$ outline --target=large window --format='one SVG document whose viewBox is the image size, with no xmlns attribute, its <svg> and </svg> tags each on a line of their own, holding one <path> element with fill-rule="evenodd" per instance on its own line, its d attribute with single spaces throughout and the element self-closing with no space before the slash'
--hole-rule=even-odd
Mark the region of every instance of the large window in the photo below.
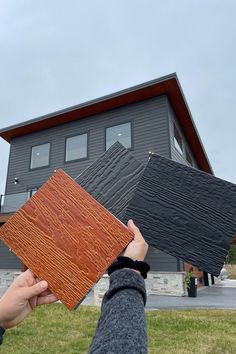
<svg viewBox="0 0 236 354">
<path fill-rule="evenodd" d="M 31 157 L 30 168 L 32 169 L 47 166 L 49 165 L 50 144 L 51 143 L 46 143 L 41 145 L 33 146 L 31 152 Z"/>
<path fill-rule="evenodd" d="M 182 138 L 178 130 L 174 124 L 174 145 L 177 150 L 182 154 L 183 154 L 183 143 Z"/>
<path fill-rule="evenodd" d="M 27 199 L 31 198 L 37 191 L 39 189 L 35 187 L 36 188 L 28 189 L 27 192 Z"/>
<path fill-rule="evenodd" d="M 188 163 L 192 166 L 193 166 L 193 161 L 191 156 L 188 150 L 186 148 L 186 159 Z"/>
<path fill-rule="evenodd" d="M 85 134 L 77 135 L 72 137 L 68 137 L 66 140 L 66 149 L 65 160 L 66 162 L 80 159 L 88 157 L 87 156 L 87 144 L 88 138 L 87 133 Z"/>
<path fill-rule="evenodd" d="M 106 149 L 107 149 L 113 145 L 116 141 L 118 141 L 126 148 L 131 148 L 131 123 L 129 122 L 127 123 L 126 123 L 106 128 Z"/>
</svg>

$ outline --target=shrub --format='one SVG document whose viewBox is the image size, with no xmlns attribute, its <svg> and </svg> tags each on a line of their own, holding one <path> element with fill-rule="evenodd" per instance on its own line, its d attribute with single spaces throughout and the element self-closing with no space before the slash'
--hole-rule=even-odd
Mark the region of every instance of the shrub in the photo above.
<svg viewBox="0 0 236 354">
<path fill-rule="evenodd" d="M 231 245 L 230 250 L 228 256 L 228 262 L 226 263 L 232 264 L 236 264 L 236 245 Z"/>
</svg>

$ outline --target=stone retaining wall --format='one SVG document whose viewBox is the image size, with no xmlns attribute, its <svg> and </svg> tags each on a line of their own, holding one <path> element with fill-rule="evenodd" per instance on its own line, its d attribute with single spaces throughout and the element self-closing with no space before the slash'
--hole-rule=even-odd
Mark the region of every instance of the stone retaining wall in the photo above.
<svg viewBox="0 0 236 354">
<path fill-rule="evenodd" d="M 153 272 L 148 274 L 148 277 L 145 282 L 146 282 L 147 295 L 158 295 L 181 296 L 186 296 L 186 291 L 184 281 L 184 272 Z M 106 273 L 94 287 L 94 304 L 100 306 L 103 297 L 109 286 L 109 277 Z M 21 272 L 18 270 L 4 270 L 0 269 L 0 288 L 6 289 Z"/>
<path fill-rule="evenodd" d="M 4 287 L 5 288 L 9 287 L 16 277 L 20 274 L 21 274 L 21 271 L 17 270 L 0 269 L 0 287 Z"/>
<path fill-rule="evenodd" d="M 186 296 L 186 289 L 184 281 L 184 272 L 153 272 L 148 274 L 148 277 L 145 282 L 146 282 L 147 295 L 159 295 L 180 296 Z M 109 286 L 109 275 L 104 275 L 94 287 L 94 304 L 100 306 L 103 297 Z"/>
<path fill-rule="evenodd" d="M 184 280 L 184 272 L 154 272 L 149 274 L 148 273 L 148 278 L 146 280 L 146 284 L 147 294 L 150 295 L 158 295 L 181 296 L 185 296 L 186 292 Z"/>
</svg>

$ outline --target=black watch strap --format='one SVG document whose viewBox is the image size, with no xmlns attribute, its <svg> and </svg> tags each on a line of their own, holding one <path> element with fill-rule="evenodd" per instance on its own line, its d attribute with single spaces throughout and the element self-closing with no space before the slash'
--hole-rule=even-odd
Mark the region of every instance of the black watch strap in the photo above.
<svg viewBox="0 0 236 354">
<path fill-rule="evenodd" d="M 148 278 L 147 277 L 147 274 L 150 269 L 150 266 L 146 262 L 134 260 L 128 257 L 123 256 L 119 256 L 116 261 L 114 261 L 108 269 L 108 275 L 110 275 L 116 270 L 124 268 L 128 268 L 140 271 L 141 274 L 144 279 Z"/>
<path fill-rule="evenodd" d="M 0 326 L 0 346 L 3 342 L 3 336 L 5 332 L 5 329 L 4 328 Z"/>
</svg>

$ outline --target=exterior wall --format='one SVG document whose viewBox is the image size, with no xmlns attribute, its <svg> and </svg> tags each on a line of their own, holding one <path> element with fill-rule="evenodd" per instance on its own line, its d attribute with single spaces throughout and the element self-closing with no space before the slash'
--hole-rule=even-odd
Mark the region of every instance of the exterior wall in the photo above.
<svg viewBox="0 0 236 354">
<path fill-rule="evenodd" d="M 11 252 L 9 250 L 7 246 L 0 240 L 0 269 L 21 269 L 21 263 L 17 257 Z"/>
<path fill-rule="evenodd" d="M 115 109 L 83 119 L 31 134 L 13 139 L 11 146 L 8 174 L 6 188 L 6 194 L 24 192 L 30 189 L 41 186 L 53 173 L 54 169 L 63 168 L 73 179 L 87 167 L 105 151 L 105 128 L 111 126 L 116 125 L 130 121 L 132 122 L 132 150 L 134 156 L 144 163 L 148 161 L 148 152 L 151 151 L 166 157 L 170 157 L 168 110 L 168 103 L 167 96 L 164 95 Z M 65 150 L 65 141 L 66 137 L 84 133 L 88 133 L 88 159 L 84 159 L 79 161 L 66 163 L 64 162 Z M 178 262 L 175 258 L 159 251 L 151 249 L 148 254 L 147 261 L 150 262 L 152 270 L 167 271 L 180 271 Z M 30 163 L 31 147 L 37 145 L 41 144 L 51 142 L 50 166 L 43 168 L 32 170 L 29 169 Z M 19 183 L 15 185 L 14 180 L 15 176 L 19 179 Z"/>
<path fill-rule="evenodd" d="M 187 294 L 186 289 L 184 277 L 184 272 L 154 272 L 152 273 L 148 273 L 148 277 L 145 281 L 147 293 L 147 295 L 157 295 L 178 296 L 184 296 Z M 102 300 L 105 293 L 109 287 L 109 277 L 106 273 L 98 282 L 93 288 L 94 296 L 94 305 L 101 306 Z"/>
<path fill-rule="evenodd" d="M 151 271 L 165 272 L 166 271 L 170 272 L 181 271 L 183 268 L 182 262 L 179 262 L 176 258 L 169 255 L 165 253 L 150 246 L 149 245 L 149 250 L 147 255 L 145 261 L 150 264 L 151 268 Z"/>
<path fill-rule="evenodd" d="M 169 127 L 170 147 L 171 151 L 170 152 L 170 156 L 172 160 L 179 162 L 186 165 L 191 166 L 186 159 L 186 147 L 188 150 L 190 155 L 193 162 L 193 166 L 192 167 L 198 168 L 196 161 L 191 150 L 187 141 L 184 136 L 183 132 L 179 124 L 175 114 L 169 102 L 168 104 L 168 109 Z M 184 148 L 183 155 L 177 150 L 174 144 L 174 125 L 175 125 L 179 132 L 182 138 Z"/>
<path fill-rule="evenodd" d="M 163 156 L 169 157 L 169 143 L 167 113 L 167 100 L 166 96 L 158 97 L 89 117 L 31 134 L 16 138 L 12 140 L 6 189 L 6 194 L 24 192 L 30 188 L 41 186 L 53 173 L 54 169 L 63 168 L 73 179 L 87 167 L 105 151 L 105 128 L 111 126 L 130 121 L 132 122 L 133 140 L 133 155 L 142 162 L 146 162 L 148 158 L 148 151 L 153 151 Z M 66 137 L 88 132 L 88 152 L 89 158 L 74 162 L 64 162 L 65 146 Z M 30 162 L 31 147 L 37 145 L 41 144 L 51 142 L 50 166 L 33 170 L 29 170 Z M 19 178 L 19 183 L 15 185 L 14 180 L 15 176 Z"/>
</svg>

